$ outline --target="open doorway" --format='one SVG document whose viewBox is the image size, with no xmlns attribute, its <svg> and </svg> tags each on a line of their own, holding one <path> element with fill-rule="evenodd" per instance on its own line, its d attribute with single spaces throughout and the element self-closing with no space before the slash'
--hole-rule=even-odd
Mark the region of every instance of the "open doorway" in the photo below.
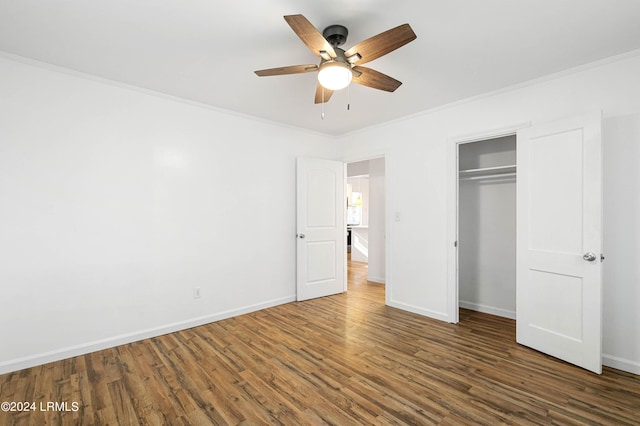
<svg viewBox="0 0 640 426">
<path fill-rule="evenodd" d="M 459 307 L 512 319 L 516 319 L 516 134 L 458 144 L 458 285 Z"/>
<path fill-rule="evenodd" d="M 385 225 L 386 221 L 385 206 L 385 161 L 383 157 L 347 163 L 347 201 L 346 206 L 347 232 L 348 280 L 350 286 L 352 281 L 385 284 Z"/>
</svg>

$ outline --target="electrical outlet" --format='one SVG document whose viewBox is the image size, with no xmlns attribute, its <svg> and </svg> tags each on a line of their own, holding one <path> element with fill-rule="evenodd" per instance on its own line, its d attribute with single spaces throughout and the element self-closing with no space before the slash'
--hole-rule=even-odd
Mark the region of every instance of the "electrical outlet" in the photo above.
<svg viewBox="0 0 640 426">
<path fill-rule="evenodd" d="M 196 298 L 196 299 L 201 297 L 201 288 L 199 287 L 194 287 L 194 298 Z"/>
</svg>

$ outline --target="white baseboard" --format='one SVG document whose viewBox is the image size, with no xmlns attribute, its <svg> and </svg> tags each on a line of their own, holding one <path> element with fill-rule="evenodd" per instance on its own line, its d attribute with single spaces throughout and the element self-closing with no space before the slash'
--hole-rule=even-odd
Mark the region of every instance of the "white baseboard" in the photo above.
<svg viewBox="0 0 640 426">
<path fill-rule="evenodd" d="M 381 284 L 385 284 L 385 278 L 383 277 L 368 276 L 367 279 L 369 281 Z"/>
<path fill-rule="evenodd" d="M 638 362 L 606 354 L 602 354 L 602 361 L 603 365 L 609 367 L 628 372 L 633 374 L 640 375 L 640 362 Z"/>
<path fill-rule="evenodd" d="M 512 319 L 516 320 L 516 312 L 499 308 L 465 301 L 459 301 L 459 307 L 462 308 L 476 311 L 494 315 L 498 316 Z"/>
<path fill-rule="evenodd" d="M 56 361 L 97 351 L 154 337 L 210 323 L 295 301 L 297 296 L 290 296 L 213 314 L 151 328 L 72 346 L 11 360 L 0 362 L 0 375 Z"/>
<path fill-rule="evenodd" d="M 410 312 L 442 321 L 447 322 L 451 322 L 449 316 L 444 312 L 435 311 L 419 307 L 412 305 L 394 301 L 390 299 L 387 303 L 388 306 L 404 310 Z"/>
</svg>

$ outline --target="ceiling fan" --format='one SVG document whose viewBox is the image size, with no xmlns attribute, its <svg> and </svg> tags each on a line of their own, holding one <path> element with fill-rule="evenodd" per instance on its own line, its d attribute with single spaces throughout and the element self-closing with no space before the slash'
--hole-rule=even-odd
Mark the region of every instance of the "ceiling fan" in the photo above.
<svg viewBox="0 0 640 426">
<path fill-rule="evenodd" d="M 332 25 L 326 28 L 322 34 L 301 14 L 284 16 L 284 19 L 303 42 L 314 54 L 321 58 L 320 65 L 311 64 L 280 67 L 255 71 L 259 77 L 315 72 L 319 72 L 315 96 L 315 104 L 323 103 L 329 100 L 334 91 L 343 89 L 352 82 L 376 89 L 392 92 L 396 90 L 402 83 L 394 78 L 367 67 L 360 66 L 374 60 L 395 50 L 417 38 L 409 24 L 404 24 L 374 36 L 359 43 L 345 51 L 339 47 L 344 44 L 348 35 L 348 29 L 341 25 Z"/>
</svg>

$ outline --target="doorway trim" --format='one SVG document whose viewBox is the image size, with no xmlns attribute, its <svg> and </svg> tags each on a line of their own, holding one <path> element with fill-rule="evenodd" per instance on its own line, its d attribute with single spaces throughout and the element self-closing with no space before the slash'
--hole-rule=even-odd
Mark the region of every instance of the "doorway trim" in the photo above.
<svg viewBox="0 0 640 426">
<path fill-rule="evenodd" d="M 519 130 L 531 126 L 531 122 L 520 122 L 512 125 L 480 131 L 468 134 L 456 135 L 448 138 L 447 155 L 448 168 L 447 179 L 447 293 L 447 313 L 448 323 L 459 323 L 459 268 L 458 261 L 459 215 L 458 211 L 459 183 L 459 170 L 458 153 L 459 145 L 476 142 L 508 136 L 516 135 Z"/>
</svg>

